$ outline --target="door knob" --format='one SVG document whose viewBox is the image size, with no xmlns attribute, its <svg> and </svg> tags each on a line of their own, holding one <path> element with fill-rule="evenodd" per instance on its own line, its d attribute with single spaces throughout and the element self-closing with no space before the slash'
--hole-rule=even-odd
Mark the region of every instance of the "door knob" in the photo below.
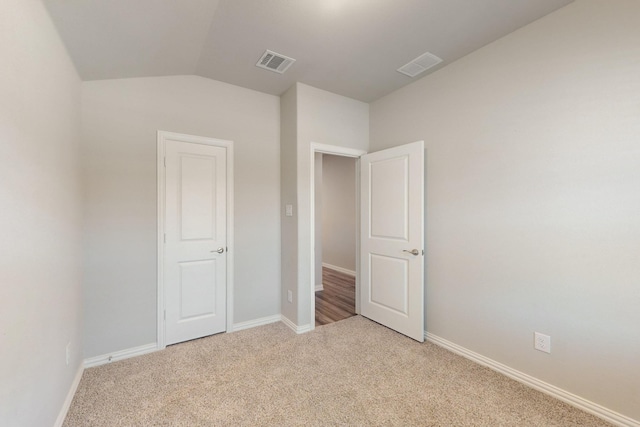
<svg viewBox="0 0 640 427">
<path fill-rule="evenodd" d="M 224 252 L 224 248 L 222 247 L 220 247 L 216 250 L 209 251 L 212 253 L 217 253 L 222 254 Z"/>
<path fill-rule="evenodd" d="M 411 250 L 403 250 L 403 252 L 406 252 L 410 254 L 415 256 L 419 255 L 419 250 L 417 249 L 413 249 Z"/>
</svg>

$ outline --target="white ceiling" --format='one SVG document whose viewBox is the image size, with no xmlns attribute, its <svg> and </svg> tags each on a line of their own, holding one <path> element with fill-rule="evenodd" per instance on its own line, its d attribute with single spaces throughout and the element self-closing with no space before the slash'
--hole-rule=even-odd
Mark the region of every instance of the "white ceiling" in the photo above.
<svg viewBox="0 0 640 427">
<path fill-rule="evenodd" d="M 423 53 L 428 51 L 442 58 L 444 62 L 417 77 L 421 77 L 569 3 L 574 0 L 43 0 L 68 49 L 82 79 L 89 80 L 152 76 L 195 74 L 271 94 L 280 95 L 296 81 L 367 102 L 377 99 L 415 80 L 395 71 L 401 66 Z M 285 74 L 277 74 L 254 66 L 266 48 L 297 60 Z"/>
</svg>

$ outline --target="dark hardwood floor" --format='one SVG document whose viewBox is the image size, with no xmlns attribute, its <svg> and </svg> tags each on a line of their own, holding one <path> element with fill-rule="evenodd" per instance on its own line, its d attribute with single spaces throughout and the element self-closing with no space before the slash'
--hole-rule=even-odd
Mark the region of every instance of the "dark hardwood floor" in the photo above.
<svg viewBox="0 0 640 427">
<path fill-rule="evenodd" d="M 316 307 L 315 316 L 315 322 L 316 326 L 324 325 L 348 318 L 355 315 L 355 277 L 333 270 L 323 267 L 322 274 L 323 290 L 315 292 L 315 303 Z"/>
</svg>

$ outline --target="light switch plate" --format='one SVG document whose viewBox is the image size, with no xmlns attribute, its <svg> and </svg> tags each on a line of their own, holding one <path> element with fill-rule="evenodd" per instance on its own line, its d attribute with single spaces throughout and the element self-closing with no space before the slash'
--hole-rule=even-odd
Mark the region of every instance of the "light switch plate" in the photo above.
<svg viewBox="0 0 640 427">
<path fill-rule="evenodd" d="M 288 203 L 285 207 L 285 215 L 288 216 L 293 216 L 293 205 L 289 204 Z"/>
</svg>

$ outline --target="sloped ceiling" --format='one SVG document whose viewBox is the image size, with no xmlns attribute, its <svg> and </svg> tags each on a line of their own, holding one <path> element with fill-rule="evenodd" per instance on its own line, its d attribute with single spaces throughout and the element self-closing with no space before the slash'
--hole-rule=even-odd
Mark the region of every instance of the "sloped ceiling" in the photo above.
<svg viewBox="0 0 640 427">
<path fill-rule="evenodd" d="M 366 102 L 372 101 L 416 80 L 398 73 L 396 69 L 428 50 L 445 61 L 417 77 L 422 77 L 491 42 L 573 1 L 570 0 L 43 0 L 83 80 L 194 74 L 279 96 L 296 81 Z M 298 60 L 287 72 L 281 75 L 254 66 L 266 48 Z"/>
</svg>

